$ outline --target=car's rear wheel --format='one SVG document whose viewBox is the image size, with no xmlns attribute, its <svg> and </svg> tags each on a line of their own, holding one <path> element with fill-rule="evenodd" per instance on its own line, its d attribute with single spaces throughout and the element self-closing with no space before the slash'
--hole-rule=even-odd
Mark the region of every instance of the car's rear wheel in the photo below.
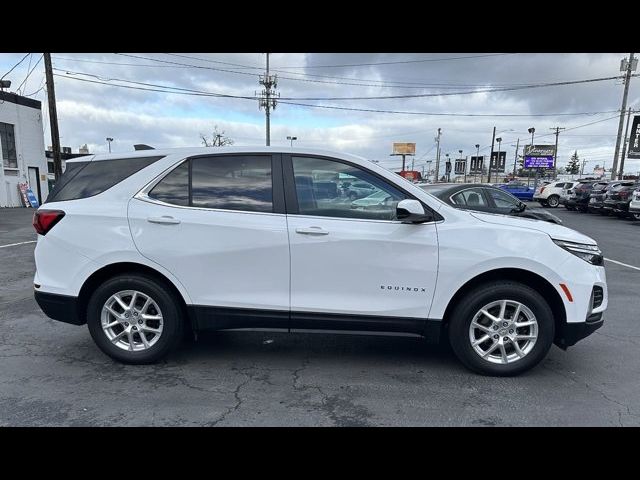
<svg viewBox="0 0 640 480">
<path fill-rule="evenodd" d="M 566 209 L 570 211 L 575 211 L 576 209 L 575 207 L 571 206 L 566 206 L 565 204 Z"/>
<path fill-rule="evenodd" d="M 555 332 L 553 313 L 544 298 L 535 290 L 523 284 L 509 281 L 501 281 L 488 284 L 477 288 L 469 293 L 460 301 L 451 314 L 449 326 L 449 338 L 453 351 L 463 364 L 470 369 L 483 375 L 506 376 L 516 375 L 530 369 L 539 363 L 547 354 L 552 344 Z"/>
<path fill-rule="evenodd" d="M 549 207 L 552 208 L 557 208 L 559 204 L 559 199 L 558 195 L 552 195 L 548 197 L 546 202 Z"/>
<path fill-rule="evenodd" d="M 87 322 L 91 336 L 102 351 L 111 357 L 124 363 L 139 364 L 153 363 L 164 356 L 179 343 L 183 336 L 183 321 L 178 300 L 173 293 L 160 282 L 150 277 L 138 274 L 123 274 L 109 279 L 96 289 L 89 301 L 87 309 Z"/>
<path fill-rule="evenodd" d="M 631 218 L 634 220 L 640 220 L 640 213 L 630 213 Z"/>
</svg>

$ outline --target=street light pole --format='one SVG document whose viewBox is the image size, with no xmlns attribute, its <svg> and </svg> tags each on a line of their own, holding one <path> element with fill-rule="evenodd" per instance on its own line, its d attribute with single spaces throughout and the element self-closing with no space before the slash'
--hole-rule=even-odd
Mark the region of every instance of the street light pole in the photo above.
<svg viewBox="0 0 640 480">
<path fill-rule="evenodd" d="M 464 168 L 464 183 L 466 183 L 466 163 L 465 161 Z M 463 150 L 459 150 L 460 156 L 460 160 L 462 164 L 462 156 Z"/>
<path fill-rule="evenodd" d="M 292 148 L 293 142 L 293 141 L 298 139 L 298 137 L 296 136 L 287 136 L 286 139 L 289 140 L 290 140 L 290 145 Z"/>
<path fill-rule="evenodd" d="M 108 143 L 108 148 L 110 154 L 111 152 L 111 143 L 114 139 L 111 137 L 107 137 L 106 140 Z"/>
<path fill-rule="evenodd" d="M 476 180 L 476 176 L 478 168 L 478 163 L 480 162 L 479 155 L 479 150 L 480 144 L 476 144 L 475 146 L 477 150 L 476 161 L 476 168 L 474 171 L 474 184 Z M 480 166 L 480 183 L 482 183 L 482 166 Z"/>
<path fill-rule="evenodd" d="M 534 139 L 535 128 L 533 127 L 532 127 L 528 129 L 528 132 L 531 133 L 531 149 L 533 149 Z M 530 170 L 529 168 L 528 181 L 528 185 L 526 186 L 529 186 L 530 178 Z M 536 168 L 536 174 L 535 183 L 537 186 L 537 170 Z"/>
<path fill-rule="evenodd" d="M 517 162 L 519 147 L 519 137 L 517 140 L 515 156 L 514 157 L 514 167 L 513 174 L 515 180 L 516 174 L 516 170 Z"/>
<path fill-rule="evenodd" d="M 498 154 L 496 160 L 496 182 L 498 179 L 498 173 L 500 161 L 501 145 L 502 138 L 500 137 L 499 137 L 495 139 L 498 144 Z"/>
<path fill-rule="evenodd" d="M 493 153 L 495 138 L 496 132 L 496 128 L 494 125 L 493 130 L 492 140 L 491 149 L 489 163 L 488 174 L 487 183 L 490 183 L 491 175 L 491 166 Z"/>
</svg>

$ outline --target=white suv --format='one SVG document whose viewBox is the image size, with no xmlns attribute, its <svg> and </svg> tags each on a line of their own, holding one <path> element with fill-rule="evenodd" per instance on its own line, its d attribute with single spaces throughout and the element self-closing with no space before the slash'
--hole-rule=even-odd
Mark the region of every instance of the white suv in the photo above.
<svg viewBox="0 0 640 480">
<path fill-rule="evenodd" d="M 78 325 L 87 324 L 94 341 L 108 355 L 127 364 L 156 362 L 181 340 L 184 329 L 274 329 L 284 331 L 334 331 L 419 336 L 435 342 L 447 338 L 460 361 L 478 373 L 511 376 L 539 364 L 554 342 L 565 349 L 601 326 L 608 300 L 603 257 L 594 240 L 568 228 L 550 223 L 452 208 L 398 175 L 360 157 L 317 150 L 227 147 L 139 151 L 126 156 L 100 155 L 67 161 L 67 169 L 46 202 L 34 215 L 34 226 L 39 234 L 35 255 L 35 298 L 50 318 Z M 335 185 L 346 180 L 369 184 L 391 198 L 365 209 L 352 208 L 353 200 Z"/>
<path fill-rule="evenodd" d="M 533 196 L 533 201 L 538 201 L 543 206 L 548 206 L 552 208 L 557 208 L 560 203 L 560 198 L 564 189 L 568 189 L 573 187 L 574 182 L 557 181 L 537 188 Z"/>
</svg>

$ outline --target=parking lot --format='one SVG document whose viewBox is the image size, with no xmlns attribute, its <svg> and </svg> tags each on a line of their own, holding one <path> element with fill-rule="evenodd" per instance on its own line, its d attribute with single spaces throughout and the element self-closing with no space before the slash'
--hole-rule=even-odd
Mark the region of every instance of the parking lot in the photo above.
<svg viewBox="0 0 640 480">
<path fill-rule="evenodd" d="M 554 346 L 540 366 L 516 378 L 486 378 L 467 371 L 445 347 L 429 346 L 419 340 L 399 337 L 223 332 L 204 334 L 154 366 L 126 366 L 110 360 L 95 346 L 86 328 L 69 325 L 45 318 L 32 296 L 34 233 L 31 222 L 32 209 L 0 209 L 0 425 L 37 426 L 54 425 L 179 426 L 410 426 L 570 425 L 617 426 L 640 425 L 640 321 L 640 258 L 638 254 L 639 222 L 557 209 L 552 210 L 569 226 L 596 239 L 605 255 L 610 298 L 604 327 L 566 352 Z"/>
</svg>

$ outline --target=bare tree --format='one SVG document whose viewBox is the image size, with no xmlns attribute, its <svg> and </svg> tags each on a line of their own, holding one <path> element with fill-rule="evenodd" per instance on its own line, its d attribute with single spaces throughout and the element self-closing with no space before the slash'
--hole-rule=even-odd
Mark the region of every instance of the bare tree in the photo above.
<svg viewBox="0 0 640 480">
<path fill-rule="evenodd" d="M 215 124 L 211 139 L 203 133 L 200 133 L 200 137 L 204 146 L 209 147 L 218 147 L 222 146 L 233 145 L 234 141 L 230 137 L 226 136 L 226 131 L 218 131 L 218 126 Z"/>
</svg>

